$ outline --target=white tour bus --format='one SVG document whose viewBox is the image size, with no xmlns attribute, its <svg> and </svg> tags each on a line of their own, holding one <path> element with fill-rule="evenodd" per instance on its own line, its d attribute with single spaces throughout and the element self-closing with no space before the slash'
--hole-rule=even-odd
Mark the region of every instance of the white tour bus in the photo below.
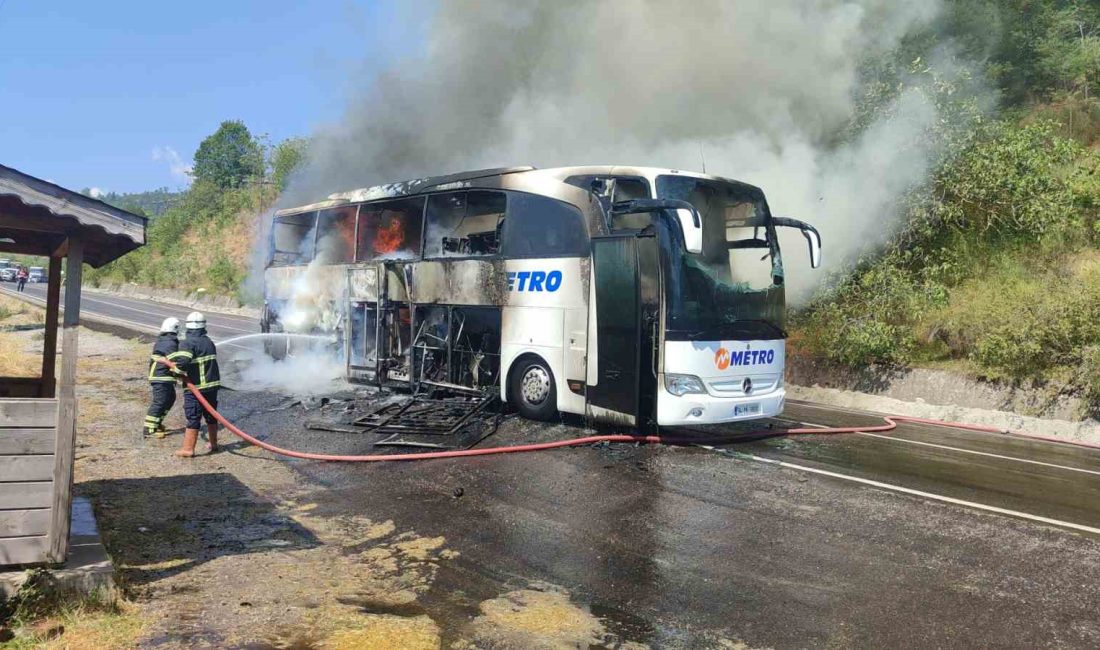
<svg viewBox="0 0 1100 650">
<path fill-rule="evenodd" d="M 784 278 L 776 227 L 797 228 L 808 240 L 812 267 L 820 262 L 820 237 L 813 227 L 792 219 L 772 217 L 760 188 L 719 177 L 666 169 L 594 166 L 545 169 L 527 167 L 483 170 L 337 193 L 318 203 L 278 211 L 273 218 L 262 331 L 336 334 L 343 345 L 350 380 L 475 391 L 496 390 L 526 418 L 549 419 L 562 412 L 639 427 L 728 422 L 776 415 L 784 408 Z"/>
</svg>

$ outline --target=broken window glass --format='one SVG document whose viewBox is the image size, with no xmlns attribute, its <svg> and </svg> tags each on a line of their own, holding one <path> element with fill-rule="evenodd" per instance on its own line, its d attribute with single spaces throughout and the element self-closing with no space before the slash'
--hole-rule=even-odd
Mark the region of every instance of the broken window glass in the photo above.
<svg viewBox="0 0 1100 650">
<path fill-rule="evenodd" d="M 576 207 L 547 197 L 516 192 L 510 194 L 508 210 L 507 226 L 504 230 L 503 252 L 506 257 L 525 258 L 577 257 L 588 255 L 589 248 L 588 235 L 582 214 Z"/>
<path fill-rule="evenodd" d="M 784 327 L 784 302 L 783 269 L 777 240 L 762 193 L 758 189 L 737 183 L 680 176 L 665 175 L 657 177 L 657 196 L 661 198 L 689 201 L 698 211 L 702 219 L 702 251 L 698 255 L 676 250 L 668 275 L 668 329 L 675 336 L 686 335 L 734 338 L 746 336 L 772 337 Z"/>
<path fill-rule="evenodd" d="M 274 220 L 272 230 L 272 251 L 271 266 L 289 266 L 307 264 L 313 259 L 314 231 L 316 212 L 307 212 L 298 214 L 279 217 Z"/>
<path fill-rule="evenodd" d="M 357 251 L 357 261 L 367 261 L 375 259 L 411 259 L 419 256 L 421 247 L 422 217 L 425 200 L 422 196 L 363 205 L 360 209 Z"/>
<path fill-rule="evenodd" d="M 318 218 L 318 230 L 316 248 L 316 255 L 319 261 L 324 264 L 346 264 L 354 261 L 354 254 L 356 206 L 341 206 L 343 207 L 320 211 Z"/>
<path fill-rule="evenodd" d="M 473 257 L 496 255 L 499 251 L 501 230 L 504 220 L 507 200 L 504 192 L 473 190 L 473 191 L 431 195 L 428 199 L 426 225 L 427 231 L 424 254 L 426 258 L 439 257 Z"/>
</svg>

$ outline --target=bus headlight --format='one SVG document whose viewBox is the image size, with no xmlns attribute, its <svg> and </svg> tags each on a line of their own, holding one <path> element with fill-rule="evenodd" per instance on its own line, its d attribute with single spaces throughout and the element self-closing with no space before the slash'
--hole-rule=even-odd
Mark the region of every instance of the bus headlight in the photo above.
<svg viewBox="0 0 1100 650">
<path fill-rule="evenodd" d="M 671 395 L 680 396 L 691 393 L 707 393 L 703 383 L 699 378 L 693 375 L 677 374 L 665 374 L 665 388 Z"/>
</svg>

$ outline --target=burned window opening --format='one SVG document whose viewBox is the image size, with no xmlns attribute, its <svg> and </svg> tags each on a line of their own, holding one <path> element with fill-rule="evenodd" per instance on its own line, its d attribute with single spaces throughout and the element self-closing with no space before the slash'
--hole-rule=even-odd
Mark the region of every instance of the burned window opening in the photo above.
<svg viewBox="0 0 1100 650">
<path fill-rule="evenodd" d="M 313 258 L 316 220 L 317 212 L 307 212 L 302 214 L 291 215 L 275 218 L 272 224 L 271 251 L 270 266 L 291 266 L 308 264 Z"/>
<path fill-rule="evenodd" d="M 360 262 L 378 259 L 413 259 L 419 257 L 421 250 L 421 238 L 425 200 L 423 197 L 412 198 L 362 205 L 360 209 L 356 250 L 356 260 Z"/>
<path fill-rule="evenodd" d="M 472 190 L 467 192 L 458 192 L 431 195 L 428 200 L 425 220 L 426 240 L 424 251 L 424 258 L 457 257 L 480 257 L 493 256 L 499 254 L 501 237 L 507 203 L 506 193 L 495 191 Z"/>
<path fill-rule="evenodd" d="M 353 262 L 355 253 L 356 206 L 345 206 L 338 208 L 324 210 L 319 213 L 317 220 L 316 258 L 323 264 L 344 264 Z"/>
</svg>

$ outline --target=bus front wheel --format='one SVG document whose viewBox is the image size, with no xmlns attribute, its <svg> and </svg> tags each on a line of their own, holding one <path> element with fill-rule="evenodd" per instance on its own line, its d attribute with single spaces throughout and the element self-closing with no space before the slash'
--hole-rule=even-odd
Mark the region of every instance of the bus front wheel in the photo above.
<svg viewBox="0 0 1100 650">
<path fill-rule="evenodd" d="M 523 417 L 534 420 L 547 421 L 554 419 L 557 414 L 556 401 L 556 386 L 552 372 L 546 362 L 539 358 L 533 356 L 523 359 L 517 363 L 511 375 L 511 384 L 509 388 L 510 397 L 517 410 Z"/>
</svg>

